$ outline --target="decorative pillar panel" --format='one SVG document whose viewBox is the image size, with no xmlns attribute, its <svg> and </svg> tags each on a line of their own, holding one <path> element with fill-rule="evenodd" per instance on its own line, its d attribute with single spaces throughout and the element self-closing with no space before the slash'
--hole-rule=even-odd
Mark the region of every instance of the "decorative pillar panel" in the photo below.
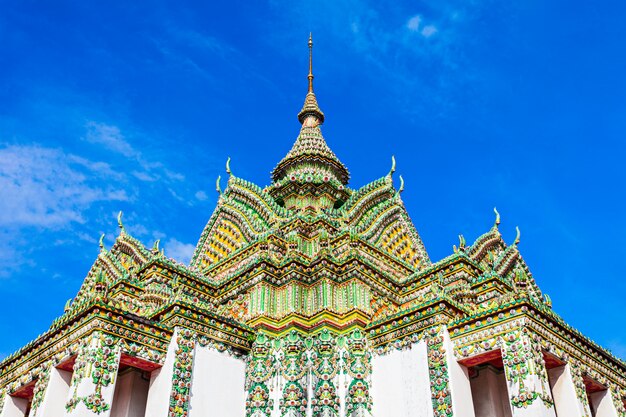
<svg viewBox="0 0 626 417">
<path fill-rule="evenodd" d="M 375 355 L 372 361 L 372 415 L 376 417 L 434 417 L 432 406 L 426 342 L 421 341 L 411 345 L 409 349 L 399 350 L 393 349 L 383 355 Z"/>
<path fill-rule="evenodd" d="M 626 404 L 624 399 L 626 399 L 626 394 L 616 385 L 610 383 L 609 389 L 611 393 L 611 397 L 615 408 L 619 417 L 626 417 Z"/>
<path fill-rule="evenodd" d="M 315 336 L 306 336 L 296 331 L 292 331 L 284 337 L 272 339 L 261 333 L 253 344 L 246 370 L 246 417 L 370 417 L 372 402 L 370 394 L 371 364 L 371 349 L 363 332 L 359 330 L 340 336 L 324 329 Z"/>
<path fill-rule="evenodd" d="M 451 394 L 453 415 L 456 417 L 475 417 L 472 397 L 471 386 L 467 368 L 459 364 L 454 355 L 454 347 L 450 339 L 447 328 L 443 327 L 440 334 L 443 339 L 443 348 L 448 371 L 450 392 Z"/>
<path fill-rule="evenodd" d="M 336 378 L 340 370 L 340 355 L 338 350 L 337 341 L 326 329 L 319 336 L 313 340 L 313 349 L 310 355 L 311 369 L 311 381 L 312 393 L 310 402 L 310 406 L 313 416 L 318 417 L 337 417 L 340 409 L 340 400 L 338 395 Z"/>
<path fill-rule="evenodd" d="M 371 417 L 372 401 L 370 393 L 371 369 L 371 350 L 365 335 L 361 330 L 355 330 L 346 337 L 346 349 L 344 352 L 345 371 L 347 375 L 347 382 L 346 403 L 345 407 L 346 413 L 346 417 Z"/>
<path fill-rule="evenodd" d="M 67 371 L 58 369 L 52 366 L 48 366 L 44 373 L 39 379 L 35 388 L 31 410 L 29 416 L 34 417 L 58 417 L 66 415 L 66 401 L 69 395 L 72 373 Z M 42 381 L 46 381 L 45 385 Z"/>
<path fill-rule="evenodd" d="M 583 403 L 579 398 L 576 391 L 576 386 L 572 374 L 570 364 L 551 369 L 548 371 L 555 408 L 557 416 L 582 417 L 586 417 L 590 416 L 589 408 L 587 402 Z"/>
<path fill-rule="evenodd" d="M 265 335 L 261 333 L 257 337 L 252 347 L 250 355 L 247 362 L 246 373 L 246 417 L 267 417 L 275 415 L 273 412 L 275 399 L 270 398 L 270 381 L 273 380 L 274 392 L 278 391 L 278 382 L 276 377 L 270 339 Z"/>
<path fill-rule="evenodd" d="M 433 328 L 425 331 L 428 351 L 428 365 L 430 378 L 431 396 L 432 404 L 435 417 L 449 417 L 453 416 L 452 399 L 450 391 L 448 367 L 443 335 L 439 334 L 438 329 Z"/>
<path fill-rule="evenodd" d="M 189 412 L 191 381 L 193 367 L 194 351 L 196 344 L 195 336 L 189 329 L 184 329 L 179 332 L 176 339 L 177 347 L 175 354 L 171 384 L 171 389 L 169 405 L 169 409 L 167 417 L 187 417 Z"/>
<path fill-rule="evenodd" d="M 97 415 L 104 417 L 109 417 L 113 397 L 120 356 L 120 349 L 117 338 L 100 332 L 95 332 L 87 345 L 81 348 L 76 359 L 69 394 L 69 399 L 66 405 L 67 415 L 73 417 L 89 417 Z"/>
<path fill-rule="evenodd" d="M 307 398 L 308 360 L 306 352 L 304 340 L 299 333 L 292 331 L 288 336 L 281 340 L 281 346 L 279 371 L 284 383 L 282 397 L 280 401 L 280 407 L 281 417 L 305 417 L 308 402 Z"/>
<path fill-rule="evenodd" d="M 540 345 L 534 343 L 522 332 L 514 332 L 505 336 L 502 348 L 503 361 L 511 405 L 514 417 L 528 416 L 537 417 L 555 417 L 554 404 L 550 390 L 547 373 Z"/>
</svg>

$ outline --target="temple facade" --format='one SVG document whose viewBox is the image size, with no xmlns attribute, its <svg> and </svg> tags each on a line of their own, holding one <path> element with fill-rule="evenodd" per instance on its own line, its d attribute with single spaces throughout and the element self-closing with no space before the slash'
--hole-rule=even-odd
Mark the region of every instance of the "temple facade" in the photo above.
<svg viewBox="0 0 626 417">
<path fill-rule="evenodd" d="M 111 248 L 102 248 L 78 292 L 46 332 L 0 363 L 0 417 L 573 417 L 626 417 L 626 364 L 565 323 L 552 309 L 550 298 L 539 289 L 519 250 L 519 234 L 513 243 L 505 243 L 498 229 L 500 217 L 495 209 L 495 223 L 471 245 L 462 237 L 447 258 L 431 261 L 401 198 L 404 184 L 400 176 L 394 185 L 395 160 L 387 174 L 356 190 L 349 187 L 350 173 L 321 136 L 324 117 L 313 89 L 311 41 L 307 95 L 298 117 L 302 127 L 292 148 L 272 171 L 270 184 L 264 188 L 236 176 L 227 161 L 224 190 L 217 181 L 218 203 L 199 239 L 189 266 L 168 258 L 157 242 L 150 249 L 130 235 L 118 217 L 120 232 Z"/>
</svg>

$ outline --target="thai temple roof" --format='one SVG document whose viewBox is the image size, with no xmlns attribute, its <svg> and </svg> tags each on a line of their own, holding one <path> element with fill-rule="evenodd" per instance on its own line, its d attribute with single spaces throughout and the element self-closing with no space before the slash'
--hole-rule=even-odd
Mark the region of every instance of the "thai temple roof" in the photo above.
<svg viewBox="0 0 626 417">
<path fill-rule="evenodd" d="M 227 161 L 228 181 L 223 191 L 217 179 L 218 203 L 201 233 L 189 266 L 169 258 L 156 241 L 150 249 L 127 232 L 119 214 L 119 234 L 110 249 L 100 239 L 100 251 L 77 293 L 46 332 L 0 363 L 0 416 L 4 397 L 32 400 L 33 414 L 42 403 L 43 385 L 51 368 L 70 370 L 83 377 L 86 363 L 102 363 L 102 343 L 118 354 L 119 366 L 151 370 L 169 367 L 173 388 L 168 413 L 145 414 L 188 417 L 190 379 L 192 364 L 188 361 L 194 346 L 207 347 L 246 361 L 246 417 L 270 417 L 269 387 L 264 382 L 277 372 L 295 382 L 315 362 L 338 367 L 327 373 L 323 366 L 313 371 L 326 383 L 349 366 L 350 387 L 345 396 L 359 412 L 351 415 L 368 416 L 372 405 L 368 387 L 373 358 L 408 351 L 425 341 L 424 366 L 430 368 L 430 387 L 437 417 L 450 417 L 453 406 L 448 385 L 448 366 L 460 364 L 475 373 L 486 366 L 499 369 L 515 391 L 510 398 L 514 409 L 555 405 L 549 393 L 547 367 L 570 363 L 578 400 L 589 410 L 589 386 L 614 391 L 620 417 L 626 416 L 621 399 L 626 397 L 626 363 L 567 324 L 552 308 L 551 299 L 541 291 L 520 251 L 521 235 L 518 227 L 515 240 L 507 244 L 499 231 L 500 215 L 494 207 L 495 222 L 470 245 L 462 234 L 448 257 L 432 262 L 401 198 L 405 180 L 399 177 L 400 187 L 394 187 L 395 158 L 388 173 L 358 189 L 348 189 L 349 172 L 325 142 L 320 129 L 324 119 L 313 90 L 312 41 L 309 37 L 309 76 L 305 103 L 298 116 L 302 126 L 294 145 L 272 172 L 272 184 L 263 188 L 234 174 Z M 73 382 L 68 410 L 80 403 L 99 413 L 110 405 L 102 394 L 109 387 L 94 376 L 94 395 L 78 397 L 78 382 Z M 291 402 L 280 400 L 281 415 L 302 416 L 305 380 L 291 387 Z"/>
</svg>

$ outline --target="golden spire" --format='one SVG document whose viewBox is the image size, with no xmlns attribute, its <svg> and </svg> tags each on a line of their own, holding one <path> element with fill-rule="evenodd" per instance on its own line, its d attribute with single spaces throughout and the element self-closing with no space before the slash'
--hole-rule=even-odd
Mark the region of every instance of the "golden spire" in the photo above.
<svg viewBox="0 0 626 417">
<path fill-rule="evenodd" d="M 314 78 L 312 70 L 312 49 L 313 47 L 312 34 L 310 34 L 308 42 L 309 52 L 309 64 L 308 85 L 308 91 L 306 96 L 304 105 L 298 116 L 299 121 L 304 124 L 304 122 L 308 116 L 314 116 L 315 118 L 312 123 L 316 126 L 324 122 L 324 114 L 319 108 L 313 89 L 313 80 Z M 309 123 L 308 127 L 313 127 L 313 125 Z"/>
<path fill-rule="evenodd" d="M 312 47 L 313 49 L 312 33 L 310 33 L 309 40 L 308 39 L 309 55 L 309 68 L 308 81 L 309 79 L 308 88 L 308 92 L 311 93 L 313 92 L 313 81 L 314 77 L 312 71 Z"/>
</svg>

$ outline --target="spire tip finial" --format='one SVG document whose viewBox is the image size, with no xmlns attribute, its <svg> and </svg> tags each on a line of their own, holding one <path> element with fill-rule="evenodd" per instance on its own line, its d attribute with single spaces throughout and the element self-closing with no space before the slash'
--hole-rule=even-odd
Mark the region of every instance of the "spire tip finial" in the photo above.
<svg viewBox="0 0 626 417">
<path fill-rule="evenodd" d="M 313 49 L 312 33 L 310 33 L 309 40 L 308 39 L 309 55 L 309 72 L 308 77 L 309 83 L 308 88 L 308 92 L 311 93 L 313 92 L 313 79 L 314 77 L 312 71 L 312 47 Z"/>
<path fill-rule="evenodd" d="M 312 35 L 310 34 L 308 42 L 309 52 L 309 63 L 308 84 L 308 91 L 306 95 L 304 105 L 302 109 L 298 114 L 298 119 L 304 126 L 307 119 L 306 123 L 308 127 L 315 127 L 322 124 L 324 121 L 324 115 L 319 108 L 314 92 L 313 83 L 314 76 L 312 66 L 312 48 L 313 46 Z M 314 117 L 309 119 L 309 115 Z"/>
</svg>

